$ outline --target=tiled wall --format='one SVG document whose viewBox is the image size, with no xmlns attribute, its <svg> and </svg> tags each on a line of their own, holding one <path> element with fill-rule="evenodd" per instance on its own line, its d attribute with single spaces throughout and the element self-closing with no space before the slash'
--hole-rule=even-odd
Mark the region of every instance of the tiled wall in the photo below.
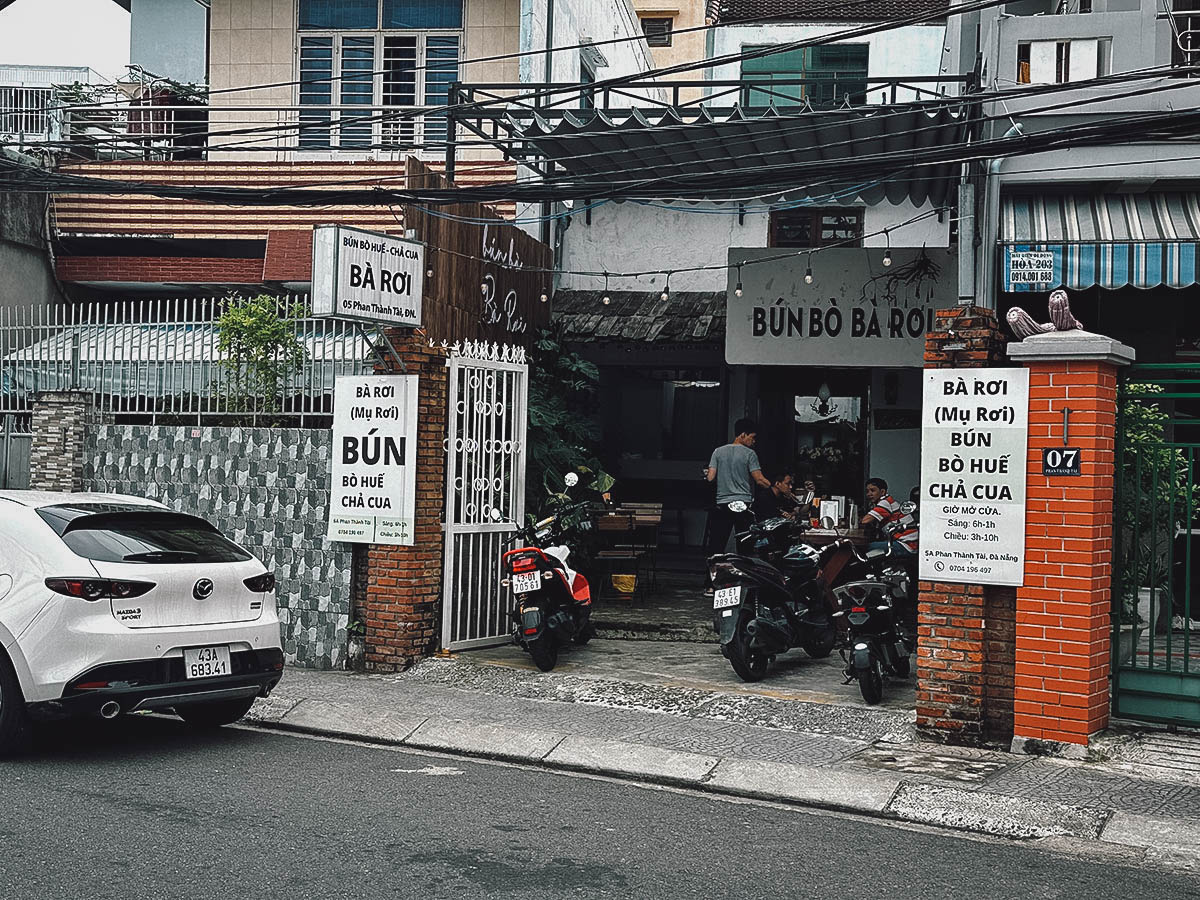
<svg viewBox="0 0 1200 900">
<path fill-rule="evenodd" d="M 129 425 L 106 425 L 89 428 L 85 456 L 84 489 L 147 496 L 176 509 L 206 518 L 264 562 L 277 575 L 279 608 L 285 653 L 290 663 L 313 668 L 342 668 L 345 664 L 351 601 L 352 545 L 325 541 L 332 434 L 327 430 L 272 428 L 225 428 Z"/>
</svg>

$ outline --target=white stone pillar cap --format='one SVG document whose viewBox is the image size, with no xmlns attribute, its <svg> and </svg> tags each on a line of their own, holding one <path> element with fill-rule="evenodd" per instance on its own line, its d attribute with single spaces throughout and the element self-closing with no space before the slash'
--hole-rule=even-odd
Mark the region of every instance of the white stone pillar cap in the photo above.
<svg viewBox="0 0 1200 900">
<path fill-rule="evenodd" d="M 1133 348 L 1109 337 L 1080 329 L 1065 331 L 1054 331 L 1036 334 L 1019 341 L 1010 341 L 1007 346 L 1007 354 L 1011 359 L 1023 362 L 1046 361 L 1091 361 L 1106 362 L 1116 366 L 1128 365 L 1135 361 L 1136 354 Z"/>
</svg>

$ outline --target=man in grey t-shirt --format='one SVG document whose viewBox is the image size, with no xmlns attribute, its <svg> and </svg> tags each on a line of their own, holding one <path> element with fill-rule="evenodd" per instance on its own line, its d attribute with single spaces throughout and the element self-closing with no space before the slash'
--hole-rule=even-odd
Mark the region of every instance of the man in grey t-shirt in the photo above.
<svg viewBox="0 0 1200 900">
<path fill-rule="evenodd" d="M 709 539 L 707 550 L 709 556 L 724 552 L 731 530 L 745 530 L 753 522 L 753 515 L 749 508 L 753 501 L 755 485 L 770 488 L 770 481 L 763 475 L 757 455 L 753 448 L 756 440 L 756 425 L 752 419 L 742 418 L 735 423 L 735 437 L 732 443 L 714 449 L 706 473 L 707 481 L 716 482 L 716 504 L 709 515 Z M 740 500 L 746 504 L 747 511 L 734 514 L 727 505 Z M 711 584 L 706 575 L 706 591 L 712 591 Z"/>
</svg>

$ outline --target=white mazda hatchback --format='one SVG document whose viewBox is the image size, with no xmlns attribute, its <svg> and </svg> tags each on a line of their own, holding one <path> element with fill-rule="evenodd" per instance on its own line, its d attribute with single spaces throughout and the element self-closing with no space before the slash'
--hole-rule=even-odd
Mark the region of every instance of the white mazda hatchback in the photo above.
<svg viewBox="0 0 1200 900">
<path fill-rule="evenodd" d="M 244 716 L 257 696 L 266 696 L 281 678 L 283 659 L 272 575 L 258 560 L 203 519 L 173 511 L 154 501 L 113 494 L 0 491 L 0 752 L 15 750 L 25 742 L 31 718 L 94 714 L 107 718 L 139 710 L 172 709 L 187 722 L 207 727 L 228 724 Z"/>
</svg>

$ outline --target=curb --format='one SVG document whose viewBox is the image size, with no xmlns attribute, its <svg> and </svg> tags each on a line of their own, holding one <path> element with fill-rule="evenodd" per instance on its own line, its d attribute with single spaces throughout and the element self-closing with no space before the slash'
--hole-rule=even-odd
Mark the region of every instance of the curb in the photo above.
<svg viewBox="0 0 1200 900">
<path fill-rule="evenodd" d="M 1066 837 L 1155 852 L 1168 851 L 1200 859 L 1200 838 L 1193 822 L 1137 815 L 1107 808 L 1094 808 L 994 794 L 870 773 L 850 774 L 837 769 L 705 755 L 647 745 L 447 719 L 378 713 L 365 719 L 360 711 L 324 701 L 304 699 L 276 717 L 246 719 L 247 723 L 272 730 L 351 739 L 463 757 L 533 765 L 553 772 L 594 774 L 622 781 L 640 782 L 825 810 L 1019 840 Z"/>
</svg>

